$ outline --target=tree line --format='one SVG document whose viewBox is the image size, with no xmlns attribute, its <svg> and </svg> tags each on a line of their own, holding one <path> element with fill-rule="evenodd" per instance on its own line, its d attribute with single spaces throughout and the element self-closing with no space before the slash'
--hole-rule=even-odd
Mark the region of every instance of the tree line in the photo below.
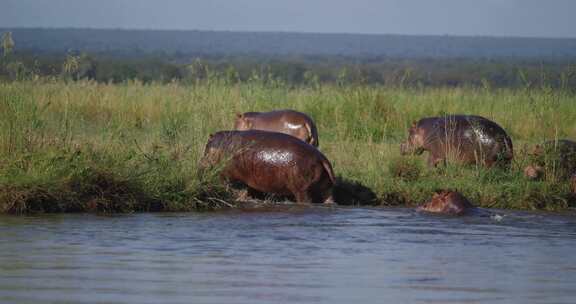
<svg viewBox="0 0 576 304">
<path fill-rule="evenodd" d="M 381 56 L 362 57 L 337 55 L 274 55 L 252 54 L 220 55 L 216 54 L 169 54 L 161 52 L 136 52 L 129 55 L 120 51 L 106 51 L 98 52 L 72 51 L 51 53 L 18 48 L 18 42 L 9 31 L 2 36 L 2 56 L 0 63 L 0 81 L 10 81 L 27 79 L 35 77 L 60 77 L 68 80 L 89 79 L 97 81 L 118 83 L 130 80 L 138 80 L 145 83 L 178 81 L 188 83 L 217 78 L 233 83 L 256 80 L 282 82 L 290 85 L 347 84 L 382 85 L 416 87 L 474 86 L 491 87 L 522 87 L 543 86 L 573 90 L 576 86 L 576 57 L 556 58 L 446 58 L 428 57 L 408 58 Z"/>
</svg>

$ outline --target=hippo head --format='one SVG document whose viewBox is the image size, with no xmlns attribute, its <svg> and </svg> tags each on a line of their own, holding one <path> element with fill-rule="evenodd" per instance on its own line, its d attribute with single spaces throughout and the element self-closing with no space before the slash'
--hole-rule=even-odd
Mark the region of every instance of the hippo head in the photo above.
<svg viewBox="0 0 576 304">
<path fill-rule="evenodd" d="M 221 131 L 214 134 L 210 134 L 208 141 L 205 147 L 204 152 L 199 164 L 199 169 L 205 169 L 213 167 L 223 167 L 229 160 L 233 158 L 235 154 L 245 150 L 250 147 L 250 143 L 243 145 L 240 144 L 233 135 L 237 131 Z"/>
<path fill-rule="evenodd" d="M 533 156 L 542 156 L 545 152 L 544 147 L 542 145 L 538 144 L 536 144 L 533 148 L 531 152 L 529 154 Z"/>
<path fill-rule="evenodd" d="M 215 159 L 217 154 L 213 143 L 214 134 L 210 134 L 209 137 L 207 145 L 205 147 L 203 156 L 200 160 L 199 167 L 201 169 L 205 169 L 209 167 L 215 163 Z"/>
<path fill-rule="evenodd" d="M 527 154 L 529 160 L 529 164 L 524 170 L 524 174 L 528 179 L 535 180 L 539 180 L 543 178 L 545 174 L 546 168 L 550 168 L 549 164 L 553 163 L 555 159 L 559 156 L 554 147 L 555 146 L 545 146 L 537 144 L 530 150 Z"/>
<path fill-rule="evenodd" d="M 528 165 L 524 170 L 524 175 L 528 178 L 532 180 L 536 180 L 542 178 L 544 174 L 544 170 L 542 166 L 536 165 Z"/>
<path fill-rule="evenodd" d="M 431 200 L 427 202 L 423 205 L 417 208 L 418 211 L 423 211 L 435 213 L 440 213 L 452 215 L 463 215 L 470 209 L 474 207 L 468 200 L 468 199 L 458 192 L 454 191 L 442 190 L 434 194 Z"/>
<path fill-rule="evenodd" d="M 235 124 L 234 126 L 235 130 L 244 131 L 252 129 L 252 121 L 247 117 L 243 114 L 237 113 L 236 115 Z"/>
<path fill-rule="evenodd" d="M 413 154 L 421 154 L 424 150 L 425 139 L 424 130 L 418 126 L 415 121 L 409 129 L 409 135 L 407 140 L 400 145 L 400 151 L 402 155 Z"/>
<path fill-rule="evenodd" d="M 205 147 L 203 156 L 200 161 L 199 166 L 200 170 L 205 170 L 211 168 L 215 166 L 227 158 L 226 152 L 224 148 L 226 137 L 221 134 L 210 134 L 209 137 L 208 142 Z"/>
</svg>

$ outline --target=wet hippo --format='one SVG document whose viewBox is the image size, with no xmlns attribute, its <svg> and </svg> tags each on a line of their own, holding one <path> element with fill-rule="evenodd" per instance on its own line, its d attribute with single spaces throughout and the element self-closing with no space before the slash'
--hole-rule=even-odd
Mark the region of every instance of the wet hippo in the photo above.
<svg viewBox="0 0 576 304">
<path fill-rule="evenodd" d="M 494 164 L 508 166 L 513 158 L 513 148 L 511 139 L 499 125 L 481 116 L 465 115 L 446 115 L 448 116 L 423 118 L 413 124 L 409 130 L 409 136 L 406 142 L 401 144 L 401 154 L 421 154 L 424 150 L 429 152 L 428 162 L 429 166 L 434 166 L 448 159 L 467 164 L 479 164 L 491 168 Z"/>
<path fill-rule="evenodd" d="M 525 176 L 531 179 L 539 179 L 548 174 L 552 174 L 554 178 L 558 178 L 561 180 L 569 180 L 576 172 L 576 142 L 564 139 L 558 140 L 548 141 L 535 146 L 533 150 L 529 153 L 530 163 L 524 170 Z"/>
<path fill-rule="evenodd" d="M 290 135 L 300 139 L 308 143 L 317 147 L 319 146 L 317 129 L 313 120 L 306 114 L 292 110 L 276 110 L 278 111 L 262 112 L 248 112 L 241 114 L 237 114 L 234 126 L 235 130 L 243 131 L 252 129 L 259 130 L 278 132 Z"/>
<path fill-rule="evenodd" d="M 331 164 L 325 156 L 316 148 L 292 136 L 281 133 L 256 130 L 246 131 L 222 131 L 211 135 L 204 152 L 204 156 L 201 162 L 201 167 L 205 168 L 224 161 L 221 173 L 221 177 L 231 182 L 239 182 L 246 185 L 251 192 L 293 196 L 298 203 L 333 203 L 331 189 L 335 183 L 335 179 Z"/>
<path fill-rule="evenodd" d="M 458 192 L 447 190 L 441 190 L 434 194 L 431 200 L 422 205 L 417 208 L 417 211 L 422 211 L 434 213 L 440 213 L 450 215 L 462 215 L 469 214 L 477 209 L 470 203 L 468 199 Z"/>
</svg>

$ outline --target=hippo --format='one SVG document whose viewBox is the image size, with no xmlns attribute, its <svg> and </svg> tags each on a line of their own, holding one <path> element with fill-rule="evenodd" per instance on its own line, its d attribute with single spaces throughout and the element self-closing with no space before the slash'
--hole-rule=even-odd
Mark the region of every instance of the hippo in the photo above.
<svg viewBox="0 0 576 304">
<path fill-rule="evenodd" d="M 530 179 L 539 179 L 543 177 L 547 174 L 552 174 L 561 180 L 570 180 L 576 172 L 576 142 L 564 139 L 547 141 L 534 147 L 533 151 L 529 153 L 530 163 L 524 170 L 524 175 Z"/>
<path fill-rule="evenodd" d="M 401 154 L 420 154 L 424 151 L 429 151 L 428 165 L 432 167 L 449 159 L 453 159 L 465 164 L 478 164 L 486 167 L 499 166 L 509 166 L 513 157 L 513 148 L 512 141 L 505 131 L 496 123 L 481 116 L 469 115 L 446 115 L 448 116 L 423 118 L 413 124 L 409 130 L 409 137 L 401 146 Z"/>
<path fill-rule="evenodd" d="M 313 120 L 307 114 L 292 110 L 275 110 L 277 111 L 263 112 L 248 112 L 241 114 L 238 113 L 234 125 L 235 130 L 243 131 L 252 129 L 259 130 L 278 132 L 294 136 L 295 137 L 316 147 L 320 146 L 319 145 L 317 128 Z"/>
<path fill-rule="evenodd" d="M 204 152 L 200 167 L 204 168 L 213 166 L 219 163 L 222 164 L 221 179 L 246 185 L 250 193 L 261 193 L 288 196 L 293 196 L 298 203 L 333 203 L 331 190 L 335 182 L 335 178 L 331 164 L 325 156 L 315 147 L 287 134 L 257 130 L 249 130 L 247 131 L 221 131 L 211 135 Z"/>
<path fill-rule="evenodd" d="M 431 200 L 422 205 L 417 208 L 417 211 L 423 211 L 433 213 L 439 213 L 449 215 L 454 215 L 458 216 L 473 213 L 471 212 L 477 209 L 472 205 L 468 199 L 458 192 L 449 190 L 441 190 L 436 192 L 433 196 Z"/>
</svg>

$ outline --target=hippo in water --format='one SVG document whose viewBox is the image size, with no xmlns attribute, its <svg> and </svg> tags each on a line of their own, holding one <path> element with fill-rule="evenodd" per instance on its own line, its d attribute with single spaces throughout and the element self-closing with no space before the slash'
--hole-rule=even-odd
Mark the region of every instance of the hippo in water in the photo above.
<svg viewBox="0 0 576 304">
<path fill-rule="evenodd" d="M 524 171 L 525 176 L 531 179 L 538 179 L 543 177 L 547 174 L 552 174 L 556 177 L 562 180 L 572 179 L 576 171 L 576 142 L 569 140 L 554 140 L 545 142 L 534 147 L 533 151 L 529 153 L 530 165 L 525 168 Z"/>
<path fill-rule="evenodd" d="M 448 159 L 453 159 L 466 164 L 479 164 L 491 168 L 494 164 L 508 166 L 513 156 L 513 148 L 511 139 L 499 125 L 481 116 L 465 115 L 446 115 L 448 116 L 423 118 L 413 124 L 409 130 L 409 136 L 406 142 L 401 144 L 401 154 L 421 154 L 424 150 L 429 152 L 428 162 L 429 166 L 435 166 L 439 163 Z"/>
<path fill-rule="evenodd" d="M 438 213 L 450 215 L 461 215 L 470 214 L 477 209 L 472 205 L 468 199 L 458 192 L 447 190 L 441 190 L 434 194 L 431 200 L 422 205 L 417 208 L 417 211 L 422 211 L 434 213 Z"/>
<path fill-rule="evenodd" d="M 275 110 L 277 111 L 263 112 L 248 112 L 241 114 L 237 114 L 234 128 L 239 131 L 252 130 L 250 129 L 278 132 L 290 135 L 300 139 L 314 146 L 319 147 L 317 128 L 313 120 L 306 114 L 292 110 Z"/>
<path fill-rule="evenodd" d="M 201 169 L 224 161 L 221 173 L 221 177 L 231 182 L 239 182 L 246 185 L 251 192 L 293 196 L 298 203 L 333 203 L 331 190 L 335 183 L 335 179 L 332 167 L 327 158 L 316 148 L 292 136 L 281 133 L 255 130 L 247 131 L 222 131 L 211 135 L 205 149 L 203 158 L 201 162 Z"/>
</svg>

